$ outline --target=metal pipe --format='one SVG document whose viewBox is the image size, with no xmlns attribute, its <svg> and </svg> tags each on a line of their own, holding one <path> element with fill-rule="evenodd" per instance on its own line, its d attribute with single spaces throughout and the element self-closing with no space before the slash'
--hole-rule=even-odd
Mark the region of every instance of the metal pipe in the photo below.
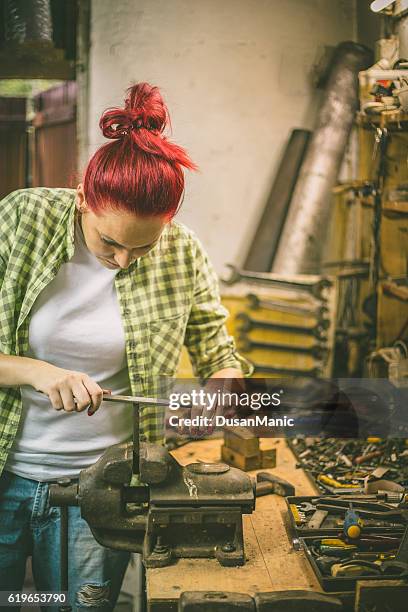
<svg viewBox="0 0 408 612">
<path fill-rule="evenodd" d="M 63 505 L 60 509 L 60 582 L 61 582 L 60 586 L 61 592 L 68 592 L 68 574 L 69 570 L 68 555 L 68 507 Z"/>
<path fill-rule="evenodd" d="M 140 404 L 135 402 L 133 405 L 133 447 L 132 466 L 132 470 L 134 474 L 140 474 Z"/>
<path fill-rule="evenodd" d="M 319 273 L 323 246 L 329 218 L 331 190 L 335 183 L 340 168 L 358 104 L 358 72 L 372 64 L 372 52 L 367 48 L 353 42 L 344 42 L 337 46 L 331 66 L 322 104 L 318 116 L 317 126 L 311 138 L 294 192 L 272 268 L 273 272 L 283 274 Z"/>
</svg>

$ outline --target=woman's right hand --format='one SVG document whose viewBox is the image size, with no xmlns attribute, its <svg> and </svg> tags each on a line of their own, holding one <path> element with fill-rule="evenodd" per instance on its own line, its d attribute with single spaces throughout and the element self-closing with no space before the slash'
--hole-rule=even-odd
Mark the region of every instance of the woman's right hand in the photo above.
<svg viewBox="0 0 408 612">
<path fill-rule="evenodd" d="M 103 397 L 103 389 L 91 378 L 85 373 L 63 369 L 52 365 L 42 361 L 39 361 L 36 368 L 34 368 L 33 377 L 31 384 L 36 390 L 46 394 L 49 398 L 53 407 L 57 410 L 64 410 L 68 412 L 76 411 L 80 412 L 88 408 L 91 414 L 95 412 L 100 407 Z"/>
</svg>

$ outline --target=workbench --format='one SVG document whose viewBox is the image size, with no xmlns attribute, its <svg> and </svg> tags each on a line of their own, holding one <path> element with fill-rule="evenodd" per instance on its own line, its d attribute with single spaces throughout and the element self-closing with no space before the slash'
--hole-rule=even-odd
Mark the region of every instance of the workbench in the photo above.
<svg viewBox="0 0 408 612">
<path fill-rule="evenodd" d="M 300 589 L 321 591 L 319 584 L 302 551 L 294 550 L 292 544 L 293 535 L 290 530 L 285 499 L 276 495 L 267 495 L 257 499 L 255 513 L 243 516 L 245 552 L 247 560 L 243 567 L 223 567 L 214 559 L 180 559 L 173 565 L 167 567 L 146 570 L 146 583 L 148 607 L 148 612 L 177 612 L 177 600 L 183 591 L 228 591 L 248 594 L 252 595 L 256 592 L 293 590 Z M 261 448 L 277 448 L 277 468 L 266 470 L 288 481 L 295 486 L 297 495 L 314 495 L 318 492 L 303 470 L 295 468 L 296 460 L 284 439 L 262 439 Z M 186 464 L 196 461 L 220 461 L 222 440 L 198 440 L 179 448 L 172 453 L 181 464 Z"/>
</svg>

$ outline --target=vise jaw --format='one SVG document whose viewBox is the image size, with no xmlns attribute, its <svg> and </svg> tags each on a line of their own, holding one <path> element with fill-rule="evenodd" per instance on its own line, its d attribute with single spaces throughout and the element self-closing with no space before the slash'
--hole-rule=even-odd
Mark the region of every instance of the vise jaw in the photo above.
<svg viewBox="0 0 408 612">
<path fill-rule="evenodd" d="M 139 451 L 139 474 L 135 475 L 132 468 L 134 448 L 132 442 L 111 446 L 94 465 L 81 471 L 78 482 L 67 486 L 50 485 L 50 506 L 80 505 L 81 516 L 87 521 L 96 540 L 102 545 L 112 548 L 142 553 L 145 567 L 160 567 L 168 565 L 175 558 L 215 558 L 224 566 L 243 565 L 245 560 L 243 544 L 242 515 L 251 513 L 255 507 L 254 485 L 250 477 L 242 471 L 222 463 L 195 463 L 185 466 L 180 465 L 164 447 L 141 441 Z"/>
</svg>

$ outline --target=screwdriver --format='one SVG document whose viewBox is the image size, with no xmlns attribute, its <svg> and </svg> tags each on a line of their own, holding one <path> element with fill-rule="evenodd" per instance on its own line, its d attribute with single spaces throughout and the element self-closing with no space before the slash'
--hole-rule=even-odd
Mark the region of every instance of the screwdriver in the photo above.
<svg viewBox="0 0 408 612">
<path fill-rule="evenodd" d="M 343 526 L 343 531 L 346 538 L 354 540 L 360 537 L 363 524 L 358 514 L 353 508 L 352 503 L 350 503 L 349 509 L 346 510 Z"/>
</svg>

